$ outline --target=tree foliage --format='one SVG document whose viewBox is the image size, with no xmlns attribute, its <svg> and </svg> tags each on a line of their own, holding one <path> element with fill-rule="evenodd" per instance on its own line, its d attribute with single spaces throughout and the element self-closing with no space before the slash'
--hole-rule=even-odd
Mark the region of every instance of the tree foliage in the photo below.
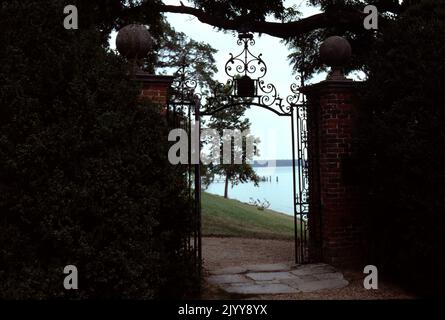
<svg viewBox="0 0 445 320">
<path fill-rule="evenodd" d="M 193 76 L 193 81 L 196 81 L 198 91 L 205 95 L 211 95 L 210 91 L 214 88 L 215 84 L 214 76 L 218 70 L 215 61 L 214 54 L 218 51 L 206 43 L 192 39 L 182 32 L 177 31 L 163 19 L 163 28 L 164 32 L 160 39 L 159 49 L 156 53 L 157 59 L 154 65 L 157 72 L 172 73 L 185 66 L 185 72 Z"/>
<path fill-rule="evenodd" d="M 0 8 L 1 47 L 0 52 L 0 214 L 0 297 L 5 298 L 128 298 L 179 297 L 184 291 L 192 274 L 190 260 L 181 248 L 188 234 L 189 217 L 183 213 L 189 210 L 181 168 L 174 170 L 168 162 L 168 127 L 156 106 L 143 104 L 137 100 L 138 86 L 126 77 L 127 65 L 119 56 L 107 49 L 107 33 L 119 8 L 118 1 L 108 1 L 110 12 L 98 10 L 96 2 L 78 2 L 81 15 L 79 31 L 65 30 L 62 25 L 64 1 L 7 1 Z M 79 290 L 69 291 L 63 289 L 64 266 L 74 264 L 79 269 Z"/>
<path fill-rule="evenodd" d="M 252 181 L 257 185 L 260 179 L 253 169 L 250 163 L 253 159 L 254 154 L 259 155 L 257 147 L 259 140 L 254 137 L 250 132 L 250 120 L 244 117 L 248 104 L 244 105 L 232 106 L 214 113 L 211 117 L 207 124 L 208 128 L 216 130 L 221 139 L 220 143 L 216 151 L 218 155 L 214 154 L 210 157 L 218 159 L 218 163 L 211 163 L 207 168 L 206 184 L 210 184 L 213 180 L 215 175 L 224 177 L 225 181 L 225 188 L 224 197 L 228 199 L 228 190 L 229 182 L 232 186 Z M 228 156 L 223 154 L 224 148 L 224 144 L 230 143 L 230 163 L 224 163 L 224 158 Z M 242 138 L 242 145 L 236 145 L 232 132 L 237 132 L 244 135 Z M 214 102 L 208 107 L 218 109 L 219 105 Z M 241 155 L 241 163 L 237 163 L 235 159 L 238 154 Z M 254 148 L 250 150 L 247 146 L 248 142 L 252 144 Z M 209 142 L 214 143 L 214 141 Z"/>
<path fill-rule="evenodd" d="M 206 13 L 217 16 L 221 16 L 227 19 L 241 19 L 246 22 L 253 21 L 265 21 L 267 15 L 272 15 L 279 20 L 282 17 L 284 9 L 283 0 L 256 1 L 252 0 L 224 0 L 220 1 L 208 0 L 192 0 L 191 2 L 198 8 L 204 10 Z"/>
<path fill-rule="evenodd" d="M 441 272 L 445 267 L 442 247 L 444 230 L 445 195 L 444 191 L 445 171 L 445 152 L 443 148 L 445 141 L 443 126 L 445 122 L 445 83 L 443 75 L 445 62 L 445 2 L 425 0 L 412 6 L 390 27 L 384 29 L 371 53 L 368 63 L 369 76 L 364 93 L 362 111 L 361 134 L 356 142 L 360 152 L 363 188 L 368 196 L 369 210 L 367 225 L 374 248 L 374 263 L 383 269 L 426 294 L 442 292 L 444 283 L 442 279 L 431 280 L 431 275 Z"/>
</svg>

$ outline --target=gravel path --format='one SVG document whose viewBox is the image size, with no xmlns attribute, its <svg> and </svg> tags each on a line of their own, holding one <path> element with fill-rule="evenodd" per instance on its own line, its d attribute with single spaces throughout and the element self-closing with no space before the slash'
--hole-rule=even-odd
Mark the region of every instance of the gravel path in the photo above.
<svg viewBox="0 0 445 320">
<path fill-rule="evenodd" d="M 294 245 L 293 241 L 237 238 L 227 238 L 205 237 L 203 240 L 203 248 L 204 268 L 208 271 L 216 270 L 228 267 L 250 264 L 287 263 L 292 262 L 293 257 Z M 364 275 L 360 272 L 348 270 L 339 270 L 350 283 L 347 287 L 339 289 L 332 289 L 309 293 L 284 294 L 274 295 L 266 295 L 247 297 L 254 299 L 283 299 L 287 300 L 314 299 L 408 299 L 416 297 L 393 285 L 379 280 L 379 290 L 365 290 L 363 287 L 363 279 Z M 244 296 L 236 296 L 230 295 L 213 285 L 205 283 L 202 299 L 220 299 L 247 298 Z"/>
</svg>

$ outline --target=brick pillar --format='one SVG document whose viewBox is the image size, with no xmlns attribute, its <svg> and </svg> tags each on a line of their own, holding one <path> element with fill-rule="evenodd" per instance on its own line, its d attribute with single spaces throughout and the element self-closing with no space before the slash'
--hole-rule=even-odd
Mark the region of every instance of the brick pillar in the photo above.
<svg viewBox="0 0 445 320">
<path fill-rule="evenodd" d="M 140 96 L 143 99 L 147 99 L 156 104 L 163 106 L 167 106 L 171 85 L 174 79 L 174 76 L 154 75 L 142 72 L 135 73 L 135 80 L 142 84 L 142 88 Z"/>
<path fill-rule="evenodd" d="M 308 101 L 309 152 L 311 184 L 310 188 L 311 214 L 309 221 L 310 259 L 314 261 L 323 261 L 331 264 L 345 266 L 355 266 L 360 264 L 363 258 L 362 237 L 362 224 L 359 195 L 354 179 L 351 156 L 357 105 L 357 90 L 361 83 L 350 80 L 335 80 L 331 79 L 303 88 L 302 92 L 306 94 Z"/>
</svg>

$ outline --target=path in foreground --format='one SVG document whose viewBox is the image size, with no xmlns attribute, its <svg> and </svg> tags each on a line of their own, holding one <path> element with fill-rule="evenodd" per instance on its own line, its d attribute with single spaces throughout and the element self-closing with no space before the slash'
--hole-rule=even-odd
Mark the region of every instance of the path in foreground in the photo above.
<svg viewBox="0 0 445 320">
<path fill-rule="evenodd" d="M 293 264 L 293 242 L 280 240 L 206 237 L 203 241 L 203 258 L 208 280 L 204 286 L 203 299 L 219 299 L 242 298 L 265 299 L 387 299 L 396 299 L 415 298 L 396 286 L 380 281 L 378 290 L 364 290 L 363 285 L 363 273 L 345 270 L 339 270 L 349 284 L 342 288 L 326 289 L 313 292 L 293 292 L 278 294 L 262 294 L 238 295 L 234 289 L 231 294 L 221 289 L 221 286 L 228 288 L 223 284 L 215 285 L 223 279 L 221 271 L 225 269 L 234 275 L 227 278 L 238 277 L 245 279 L 245 275 L 254 270 L 246 270 L 246 266 L 250 269 L 255 269 L 255 265 L 273 265 L 277 266 L 281 265 L 285 267 Z M 288 270 L 278 270 L 283 277 Z"/>
</svg>

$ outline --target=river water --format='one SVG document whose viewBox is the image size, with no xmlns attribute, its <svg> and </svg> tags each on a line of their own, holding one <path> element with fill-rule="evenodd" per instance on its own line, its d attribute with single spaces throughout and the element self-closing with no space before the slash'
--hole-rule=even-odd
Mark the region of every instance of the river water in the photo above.
<svg viewBox="0 0 445 320">
<path fill-rule="evenodd" d="M 270 209 L 287 214 L 293 215 L 293 208 L 292 203 L 293 199 L 292 168 L 291 166 L 288 167 L 255 167 L 254 170 L 260 177 L 266 177 L 269 181 L 260 182 L 258 187 L 255 187 L 254 183 L 251 182 L 238 185 L 231 187 L 229 183 L 228 197 L 231 199 L 235 199 L 244 202 L 249 203 L 251 198 L 260 200 L 261 201 L 267 200 L 270 204 L 269 210 Z M 224 180 L 220 180 L 211 184 L 206 191 L 206 192 L 223 196 L 224 194 Z"/>
</svg>

